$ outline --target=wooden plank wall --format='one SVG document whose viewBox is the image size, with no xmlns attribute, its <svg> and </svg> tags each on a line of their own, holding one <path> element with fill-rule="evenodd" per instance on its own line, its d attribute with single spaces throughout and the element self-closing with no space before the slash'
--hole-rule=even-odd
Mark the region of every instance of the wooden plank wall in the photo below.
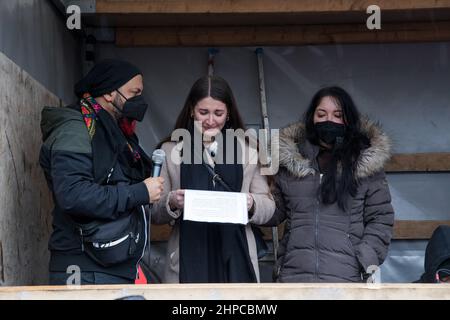
<svg viewBox="0 0 450 320">
<path fill-rule="evenodd" d="M 27 285 L 47 283 L 48 279 L 48 267 L 49 253 L 47 248 L 51 225 L 51 213 L 53 205 L 52 199 L 38 161 L 41 143 L 40 124 L 40 112 L 44 105 L 60 105 L 60 100 L 46 89 L 12 61 L 0 52 L 0 129 L 0 269 L 0 285 Z"/>
</svg>

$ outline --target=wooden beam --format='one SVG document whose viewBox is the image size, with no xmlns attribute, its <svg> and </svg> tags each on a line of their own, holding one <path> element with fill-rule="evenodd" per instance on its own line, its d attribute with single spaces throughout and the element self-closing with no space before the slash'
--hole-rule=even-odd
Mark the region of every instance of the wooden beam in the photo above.
<svg viewBox="0 0 450 320">
<path fill-rule="evenodd" d="M 450 21 L 444 21 L 432 23 L 427 22 L 407 23 L 388 23 L 382 24 L 382 30 L 368 30 L 364 22 L 359 24 L 306 25 L 282 26 L 196 27 L 160 27 L 138 28 L 118 28 L 116 32 L 116 45 L 120 47 L 153 47 L 240 46 L 278 46 L 301 45 L 346 44 L 377 43 L 395 43 L 428 42 L 450 41 Z"/>
<path fill-rule="evenodd" d="M 450 225 L 450 220 L 425 220 L 421 221 L 413 220 L 396 220 L 394 224 L 394 232 L 393 239 L 398 240 L 428 240 L 431 236 L 434 230 L 440 225 Z M 152 241 L 168 241 L 172 228 L 167 225 L 152 225 L 152 230 L 151 237 Z M 272 238 L 271 228 L 267 227 L 259 227 L 262 231 L 265 240 L 271 240 Z M 282 238 L 284 231 L 284 223 L 278 226 L 280 240 Z"/>
<path fill-rule="evenodd" d="M 386 172 L 450 172 L 450 153 L 417 153 L 415 154 L 397 154 L 393 156 L 385 168 Z"/>
<path fill-rule="evenodd" d="M 431 236 L 434 230 L 440 225 L 450 225 L 450 220 L 425 220 L 421 221 L 415 220 L 396 220 L 394 224 L 394 232 L 393 239 L 398 240 L 428 240 Z M 272 238 L 271 228 L 262 227 L 261 229 L 264 235 L 264 240 L 271 240 Z M 278 226 L 279 233 L 279 237 L 281 240 L 284 230 L 284 223 Z"/>
<path fill-rule="evenodd" d="M 150 237 L 152 242 L 155 241 L 157 242 L 162 241 L 167 241 L 169 238 L 172 231 L 172 227 L 167 224 L 163 225 L 156 225 L 152 224 L 151 227 L 151 233 Z"/>
<path fill-rule="evenodd" d="M 270 227 L 260 227 L 261 231 L 262 231 L 264 240 L 272 240 L 272 228 Z M 286 223 L 281 223 L 283 224 L 278 225 L 278 234 L 279 240 L 281 240 L 284 234 L 285 224 Z"/>
<path fill-rule="evenodd" d="M 394 226 L 394 239 L 401 240 L 428 240 L 431 236 L 434 230 L 440 225 L 450 225 L 450 220 L 445 221 L 439 220 L 414 221 L 408 220 L 396 220 Z"/>
<path fill-rule="evenodd" d="M 213 300 L 268 300 L 272 299 L 287 300 L 405 300 L 429 299 L 436 300 L 450 300 L 450 286 L 443 284 L 413 284 L 397 283 L 393 284 L 379 283 L 374 284 L 358 283 L 261 283 L 243 284 L 231 283 L 225 284 L 210 283 L 206 284 L 160 284 L 138 285 L 109 285 L 55 286 L 1 287 L 0 288 L 0 300 L 110 300 L 133 296 L 142 296 L 154 304 L 149 304 L 150 308 L 157 305 L 158 313 L 171 314 L 174 308 L 179 306 L 181 300 L 196 300 L 200 301 Z M 156 300 L 170 300 L 170 303 L 160 303 Z M 181 316 L 180 319 L 193 318 L 201 317 L 185 317 Z M 274 318 L 282 318 L 277 314 Z M 223 318 L 235 318 L 231 316 Z M 173 316 L 167 318 L 177 318 Z"/>
<path fill-rule="evenodd" d="M 441 9 L 450 8 L 450 0 L 379 0 L 375 1 L 371 0 L 342 0 L 338 1 L 334 0 L 304 0 L 300 1 L 296 0 L 216 0 L 142 0 L 138 1 L 120 0 L 96 0 L 96 13 L 120 14 L 141 13 L 160 13 L 164 14 L 171 13 L 191 14 L 204 13 L 318 13 L 365 12 L 368 6 L 375 4 L 379 6 L 383 12 L 391 11 L 406 10 Z"/>
</svg>

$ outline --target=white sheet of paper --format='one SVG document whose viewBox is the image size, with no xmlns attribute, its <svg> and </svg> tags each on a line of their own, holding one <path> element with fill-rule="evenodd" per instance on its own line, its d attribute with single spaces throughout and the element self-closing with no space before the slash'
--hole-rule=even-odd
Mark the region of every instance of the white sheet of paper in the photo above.
<svg viewBox="0 0 450 320">
<path fill-rule="evenodd" d="M 184 209 L 184 220 L 203 222 L 231 223 L 244 224 L 248 224 L 247 198 L 245 193 L 208 191 L 192 190 L 185 190 Z"/>
</svg>

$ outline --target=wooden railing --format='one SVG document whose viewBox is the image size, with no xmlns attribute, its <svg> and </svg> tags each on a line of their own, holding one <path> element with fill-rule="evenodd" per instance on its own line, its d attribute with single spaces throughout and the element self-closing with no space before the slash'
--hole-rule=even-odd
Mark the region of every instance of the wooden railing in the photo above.
<svg viewBox="0 0 450 320">
<path fill-rule="evenodd" d="M 265 283 L 263 284 L 162 284 L 140 285 L 119 285 L 68 287 L 64 286 L 58 287 L 0 287 L 0 300 L 10 299 L 15 300 L 25 299 L 30 300 L 96 300 L 101 299 L 108 300 L 119 299 L 128 296 L 141 296 L 148 300 L 189 300 L 193 299 L 201 301 L 214 300 L 266 300 L 270 299 L 289 300 L 313 300 L 317 299 L 348 300 L 400 300 L 417 299 L 450 300 L 450 286 L 439 284 L 313 284 L 283 284 Z M 174 305 L 179 304 L 174 301 Z"/>
</svg>

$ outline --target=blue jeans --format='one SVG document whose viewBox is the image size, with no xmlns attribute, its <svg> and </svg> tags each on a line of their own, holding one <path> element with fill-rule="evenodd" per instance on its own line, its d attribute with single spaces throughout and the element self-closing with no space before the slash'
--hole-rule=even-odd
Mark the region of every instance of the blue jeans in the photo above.
<svg viewBox="0 0 450 320">
<path fill-rule="evenodd" d="M 134 284 L 134 280 L 99 272 L 81 272 L 81 285 L 90 285 L 113 284 Z M 50 272 L 49 281 L 49 285 L 67 285 L 67 279 L 72 275 L 64 272 Z M 73 284 L 71 280 L 69 284 Z"/>
</svg>

